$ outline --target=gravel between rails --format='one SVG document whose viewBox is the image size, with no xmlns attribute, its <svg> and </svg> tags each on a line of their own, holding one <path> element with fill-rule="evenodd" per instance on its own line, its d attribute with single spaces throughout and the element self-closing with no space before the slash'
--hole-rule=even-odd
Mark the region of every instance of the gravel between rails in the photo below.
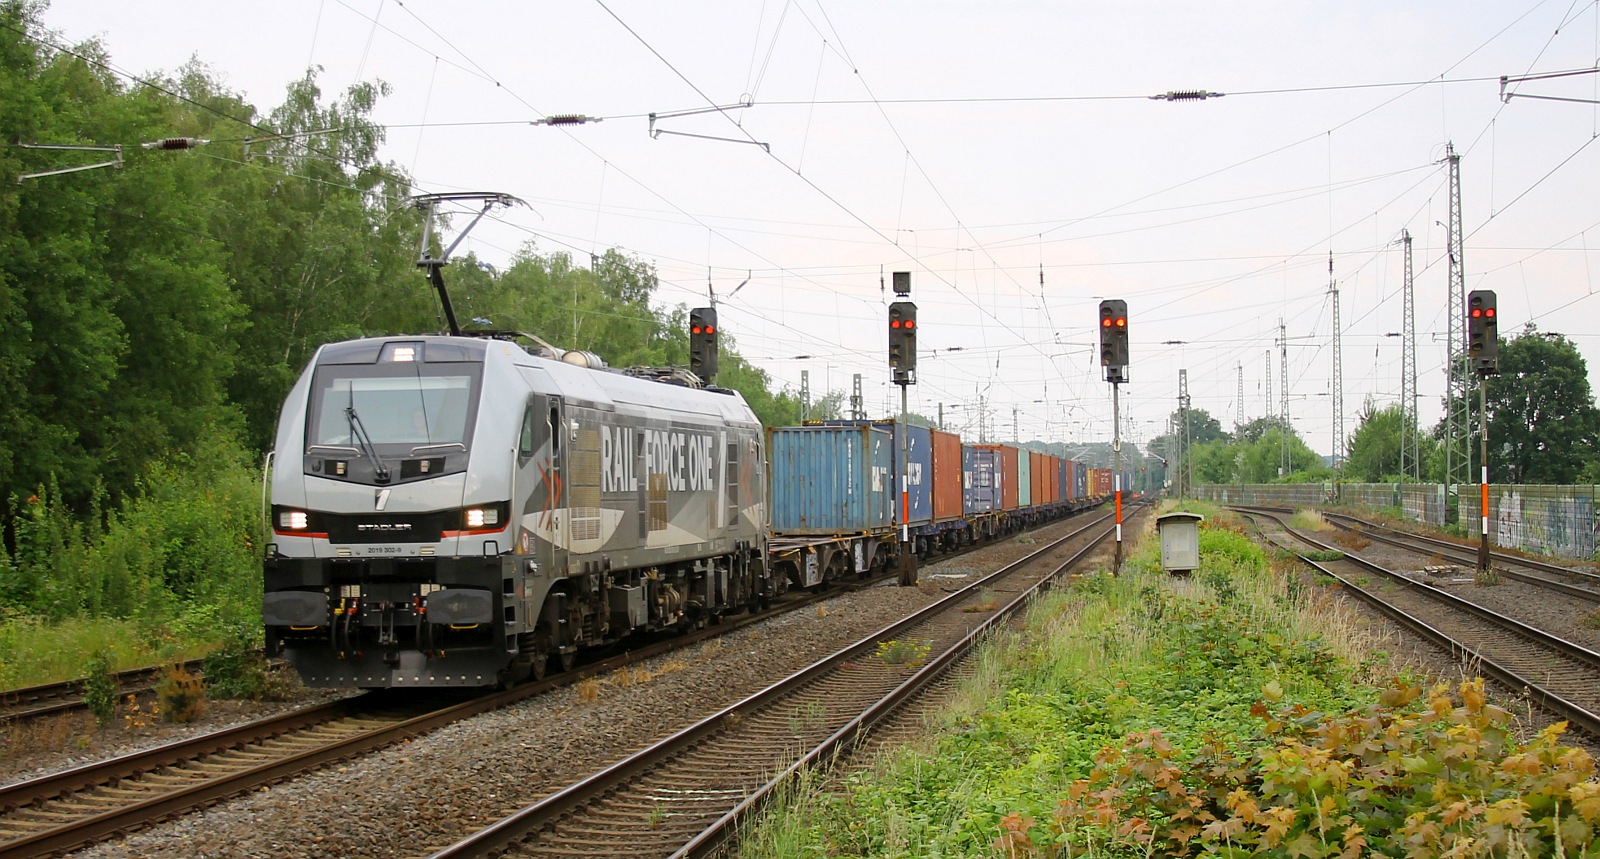
<svg viewBox="0 0 1600 859">
<path fill-rule="evenodd" d="M 602 678 L 599 683 L 566 688 L 448 727 L 412 741 L 71 854 L 76 859 L 120 857 L 423 857 L 587 774 L 769 684 L 963 586 L 974 574 L 991 571 L 1037 548 L 1045 540 L 1080 526 L 1083 516 L 923 569 L 919 588 L 899 588 L 891 583 L 840 596 L 819 604 Z"/>
</svg>

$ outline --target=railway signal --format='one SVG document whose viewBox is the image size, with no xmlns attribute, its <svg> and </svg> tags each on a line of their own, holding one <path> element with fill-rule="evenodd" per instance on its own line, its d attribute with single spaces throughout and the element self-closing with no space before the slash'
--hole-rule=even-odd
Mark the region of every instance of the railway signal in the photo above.
<svg viewBox="0 0 1600 859">
<path fill-rule="evenodd" d="M 690 311 L 690 370 L 705 383 L 711 384 L 717 372 L 718 353 L 717 311 L 713 308 L 695 308 Z"/>
<path fill-rule="evenodd" d="M 1116 539 L 1112 572 L 1119 572 L 1122 558 L 1122 482 L 1120 430 L 1120 384 L 1127 381 L 1127 365 L 1129 361 L 1127 303 L 1122 300 L 1108 299 L 1099 304 L 1100 362 L 1105 369 L 1105 379 L 1112 384 L 1113 394 L 1113 472 L 1116 476 L 1114 490 L 1114 508 L 1116 527 Z"/>
<path fill-rule="evenodd" d="M 893 382 L 901 388 L 901 404 L 899 438 L 901 467 L 897 476 L 901 509 L 901 527 L 896 562 L 899 586 L 915 586 L 918 581 L 916 556 L 909 533 L 909 481 L 908 433 L 903 426 L 908 414 L 907 385 L 915 384 L 916 348 L 916 305 L 909 300 L 911 285 L 911 272 L 893 272 L 892 277 L 894 293 L 898 300 L 890 304 L 888 312 L 889 330 L 889 362 L 893 372 Z"/>
<path fill-rule="evenodd" d="M 894 371 L 894 379 L 897 384 L 913 384 L 916 365 L 917 306 L 911 301 L 897 301 L 890 304 L 888 313 L 889 335 L 889 364 Z"/>
<path fill-rule="evenodd" d="M 1481 582 L 1491 578 L 1489 537 L 1489 483 L 1486 392 L 1487 377 L 1498 374 L 1498 318 L 1496 293 L 1491 290 L 1472 290 L 1467 295 L 1468 360 L 1478 379 L 1480 421 L 1480 542 L 1478 556 L 1478 573 Z"/>
<path fill-rule="evenodd" d="M 1481 376 L 1497 375 L 1498 335 L 1497 296 L 1493 290 L 1475 290 L 1468 293 L 1467 327 L 1469 336 L 1468 354 L 1474 370 Z"/>
<path fill-rule="evenodd" d="M 1100 346 L 1101 366 L 1106 368 L 1106 380 L 1116 384 L 1127 380 L 1127 367 L 1129 360 L 1127 304 L 1122 300 L 1105 300 L 1100 303 Z"/>
</svg>

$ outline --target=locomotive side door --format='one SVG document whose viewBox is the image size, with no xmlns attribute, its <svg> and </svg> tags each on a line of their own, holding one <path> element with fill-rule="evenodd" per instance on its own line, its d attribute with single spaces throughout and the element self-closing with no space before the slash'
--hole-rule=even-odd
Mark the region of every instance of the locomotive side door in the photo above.
<svg viewBox="0 0 1600 859">
<path fill-rule="evenodd" d="M 564 404 L 559 396 L 535 394 L 528 397 L 519 436 L 518 475 L 516 483 L 527 493 L 521 503 L 523 537 L 518 550 L 532 555 L 546 575 L 559 578 L 566 574 L 569 519 L 567 512 L 567 495 L 564 477 L 567 440 Z"/>
</svg>

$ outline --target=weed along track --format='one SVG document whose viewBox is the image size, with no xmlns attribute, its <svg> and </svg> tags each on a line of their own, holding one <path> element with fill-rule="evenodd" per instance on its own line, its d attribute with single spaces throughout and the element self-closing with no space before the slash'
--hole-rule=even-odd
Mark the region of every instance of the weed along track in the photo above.
<svg viewBox="0 0 1600 859">
<path fill-rule="evenodd" d="M 1103 516 L 1019 561 L 731 706 L 710 715 L 666 739 L 553 794 L 438 853 L 435 857 L 502 856 L 638 856 L 705 855 L 721 846 L 785 776 L 806 765 L 825 762 L 853 748 L 876 726 L 895 724 L 890 718 L 955 666 L 983 632 L 1021 607 L 1031 594 L 1077 564 L 1112 534 L 1111 516 Z"/>
<path fill-rule="evenodd" d="M 10 690 L 0 691 L 0 725 L 10 725 L 87 709 L 85 697 L 86 680 L 79 679 Z M 152 692 L 162 673 L 168 669 L 153 667 L 130 670 L 107 676 L 105 693 L 115 699 L 122 699 L 129 695 L 145 696 Z M 202 663 L 197 660 L 183 663 L 177 667 L 186 672 L 198 672 Z"/>
<path fill-rule="evenodd" d="M 1448 649 L 1473 672 L 1487 675 L 1514 692 L 1525 694 L 1534 705 L 1545 708 L 1593 738 L 1600 738 L 1600 653 L 1491 610 L 1443 590 L 1342 551 L 1288 528 L 1283 512 L 1242 511 L 1259 524 L 1265 539 L 1298 555 L 1306 563 L 1332 577 L 1406 627 Z M 1313 560 L 1338 555 L 1337 559 Z"/>
</svg>

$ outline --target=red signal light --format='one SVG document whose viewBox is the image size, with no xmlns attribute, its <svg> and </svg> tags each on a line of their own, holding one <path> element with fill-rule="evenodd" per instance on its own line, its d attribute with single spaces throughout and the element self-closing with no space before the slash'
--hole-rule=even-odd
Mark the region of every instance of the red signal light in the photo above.
<svg viewBox="0 0 1600 859">
<path fill-rule="evenodd" d="M 699 326 L 692 326 L 691 329 L 691 333 L 697 335 L 703 333 L 703 329 Z"/>
<path fill-rule="evenodd" d="M 1485 312 L 1485 316 L 1491 318 L 1495 316 L 1496 312 L 1494 308 L 1488 308 Z"/>
<path fill-rule="evenodd" d="M 897 329 L 901 327 L 901 320 L 895 319 L 890 321 L 890 327 L 893 329 Z"/>
<path fill-rule="evenodd" d="M 909 330 L 915 327 L 915 320 L 906 320 L 903 327 L 908 330 Z"/>
<path fill-rule="evenodd" d="M 1477 318 L 1483 316 L 1483 311 L 1479 308 L 1474 307 L 1470 311 L 1470 316 L 1473 318 Z"/>
<path fill-rule="evenodd" d="M 1102 320 L 1103 327 L 1107 327 L 1107 328 L 1111 327 L 1113 323 L 1109 317 Z"/>
<path fill-rule="evenodd" d="M 1127 321 L 1125 317 L 1120 317 L 1116 319 L 1116 326 L 1120 328 L 1126 327 Z"/>
<path fill-rule="evenodd" d="M 715 328 L 711 326 L 706 326 L 704 330 L 704 334 L 715 334 Z"/>
</svg>

